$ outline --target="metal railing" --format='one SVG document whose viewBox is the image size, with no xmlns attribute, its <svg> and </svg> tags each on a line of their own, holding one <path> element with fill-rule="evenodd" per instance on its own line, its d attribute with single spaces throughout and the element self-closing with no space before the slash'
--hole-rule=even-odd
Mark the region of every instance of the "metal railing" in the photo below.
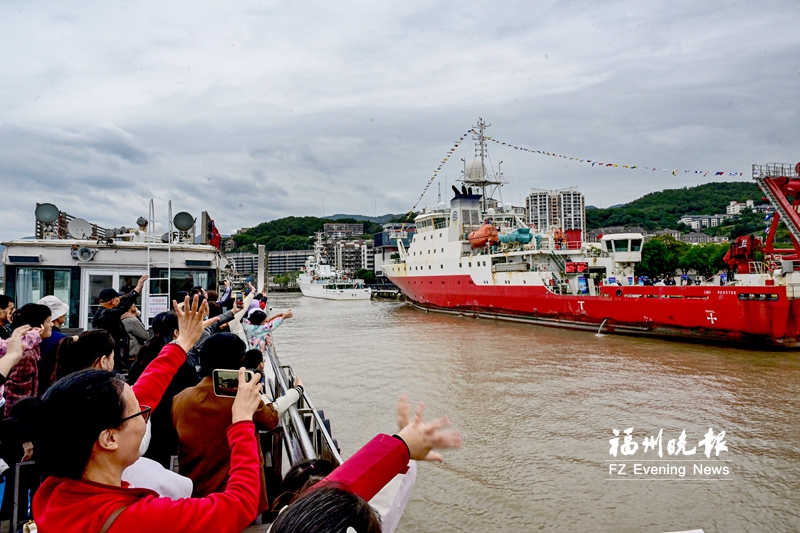
<svg viewBox="0 0 800 533">
<path fill-rule="evenodd" d="M 797 169 L 797 165 L 773 163 L 769 163 L 765 165 L 752 165 L 752 175 L 754 179 L 761 177 L 776 177 L 799 178 Z"/>
<path fill-rule="evenodd" d="M 331 437 L 329 423 L 313 405 L 305 391 L 301 396 L 296 405 L 292 405 L 284 414 L 281 421 L 284 431 L 284 445 L 290 456 L 291 465 L 306 460 L 311 460 L 320 458 L 329 460 L 336 465 L 341 464 L 343 460 L 340 455 L 336 441 Z M 291 367 L 281 364 L 273 346 L 267 346 L 265 355 L 271 366 L 276 379 L 272 386 L 273 397 L 276 398 L 286 393 L 291 387 L 294 377 Z"/>
</svg>

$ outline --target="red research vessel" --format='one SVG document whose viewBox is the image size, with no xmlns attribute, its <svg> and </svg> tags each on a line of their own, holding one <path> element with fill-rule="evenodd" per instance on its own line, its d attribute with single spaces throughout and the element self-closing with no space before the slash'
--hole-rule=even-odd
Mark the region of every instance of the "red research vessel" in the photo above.
<svg viewBox="0 0 800 533">
<path fill-rule="evenodd" d="M 456 189 L 448 209 L 443 202 L 435 209 L 423 212 L 416 219 L 416 232 L 407 250 L 399 240 L 400 258 L 384 266 L 385 274 L 416 307 L 428 310 L 598 332 L 673 337 L 721 343 L 735 342 L 757 347 L 797 348 L 800 313 L 800 165 L 753 165 L 753 177 L 775 210 L 765 243 L 754 237 L 737 238 L 725 258 L 734 273 L 733 279 L 720 286 L 718 275 L 700 285 L 645 286 L 636 284 L 635 267 L 641 260 L 642 235 L 638 233 L 603 235 L 598 242 L 583 242 L 580 229 L 547 228 L 543 231 L 527 225 L 520 214 L 504 207 L 498 197 L 503 183 L 502 174 L 486 175 L 485 123 L 476 126 L 479 157 L 465 166 L 462 190 Z M 789 228 L 793 245 L 792 249 L 774 249 L 773 238 L 780 218 Z M 499 242 L 482 243 L 468 236 L 493 234 L 485 225 L 496 228 Z M 763 254 L 764 259 L 756 261 L 756 252 Z"/>
</svg>

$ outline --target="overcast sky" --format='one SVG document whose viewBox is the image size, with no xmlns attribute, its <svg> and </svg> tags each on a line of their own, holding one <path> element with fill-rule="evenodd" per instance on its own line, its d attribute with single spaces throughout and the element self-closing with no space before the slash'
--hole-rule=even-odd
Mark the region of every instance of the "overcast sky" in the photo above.
<svg viewBox="0 0 800 533">
<path fill-rule="evenodd" d="M 50 202 L 71 214 L 108 227 L 134 224 L 153 198 L 163 221 L 170 197 L 175 211 L 210 212 L 223 233 L 287 215 L 323 215 L 337 213 L 379 214 L 408 212 L 449 147 L 481 117 L 493 125 L 487 133 L 504 142 L 584 159 L 660 168 L 652 171 L 606 168 L 489 145 L 494 169 L 503 160 L 505 202 L 516 204 L 529 188 L 580 187 L 588 204 L 603 206 L 626 202 L 652 191 L 712 181 L 716 171 L 748 181 L 752 163 L 800 161 L 800 4 L 797 0 L 740 2 L 657 1 L 533 2 L 476 1 L 328 2 L 153 2 L 5 1 L 0 3 L 0 175 L 2 181 L 0 240 L 33 234 L 35 202 Z M 438 176 L 444 193 L 460 174 L 460 158 L 473 158 L 473 142 L 467 138 Z M 710 175 L 663 173 L 662 168 L 712 171 Z M 420 206 L 436 204 L 434 184 Z"/>
</svg>

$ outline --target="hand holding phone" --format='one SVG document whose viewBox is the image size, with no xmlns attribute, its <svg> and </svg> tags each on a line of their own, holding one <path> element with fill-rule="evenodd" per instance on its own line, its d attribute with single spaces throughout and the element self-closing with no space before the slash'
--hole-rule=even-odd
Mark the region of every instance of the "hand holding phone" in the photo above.
<svg viewBox="0 0 800 533">
<path fill-rule="evenodd" d="M 238 389 L 240 385 L 239 378 L 239 371 L 235 370 L 219 369 L 215 369 L 212 373 L 213 384 L 214 392 L 217 396 L 236 397 Z M 251 370 L 244 370 L 244 376 L 245 382 L 248 383 L 253 380 L 254 374 Z"/>
<path fill-rule="evenodd" d="M 248 382 L 245 368 L 238 369 L 238 391 L 232 405 L 232 422 L 236 423 L 240 421 L 249 421 L 253 419 L 253 415 L 262 404 L 261 394 L 262 388 L 261 380 L 261 375 L 257 373 Z"/>
</svg>

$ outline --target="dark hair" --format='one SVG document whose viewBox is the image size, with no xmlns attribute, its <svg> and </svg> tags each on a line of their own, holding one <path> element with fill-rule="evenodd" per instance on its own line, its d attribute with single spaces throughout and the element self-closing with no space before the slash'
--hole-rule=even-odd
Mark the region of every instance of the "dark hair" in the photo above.
<svg viewBox="0 0 800 533">
<path fill-rule="evenodd" d="M 107 331 L 99 329 L 82 332 L 77 338 L 70 336 L 64 338 L 58 343 L 56 353 L 56 362 L 52 379 L 54 381 L 76 372 L 93 367 L 95 363 L 103 357 L 113 353 L 115 345 L 113 338 Z"/>
<path fill-rule="evenodd" d="M 75 479 L 80 479 L 91 456 L 94 444 L 103 430 L 119 427 L 125 412 L 124 381 L 112 372 L 90 369 L 71 374 L 55 382 L 43 396 L 35 424 L 34 441 L 37 462 L 44 474 Z"/>
<path fill-rule="evenodd" d="M 280 488 L 279 495 L 274 501 L 272 507 L 273 511 L 280 511 L 284 506 L 288 505 L 302 494 L 308 489 L 323 479 L 334 470 L 335 466 L 330 461 L 323 459 L 316 459 L 303 461 L 296 464 L 289 470 L 283 479 Z"/>
<path fill-rule="evenodd" d="M 208 310 L 209 308 L 208 314 L 209 318 L 213 318 L 222 314 L 222 309 L 219 303 L 215 301 L 209 300 L 208 305 Z"/>
<path fill-rule="evenodd" d="M 135 383 L 147 367 L 158 355 L 165 345 L 173 341 L 174 332 L 179 329 L 177 314 L 171 311 L 158 313 L 153 319 L 152 325 L 153 335 L 140 349 L 129 373 L 129 383 Z"/>
<path fill-rule="evenodd" d="M 251 349 L 245 352 L 243 362 L 242 360 L 241 366 L 243 366 L 247 369 L 256 369 L 259 365 L 263 363 L 263 356 L 262 352 L 258 349 Z"/>
<path fill-rule="evenodd" d="M 51 311 L 47 306 L 39 304 L 29 303 L 16 310 L 14 314 L 14 319 L 12 323 L 12 329 L 18 328 L 24 325 L 28 325 L 32 327 L 40 327 L 43 325 L 47 318 L 51 316 Z"/>
<path fill-rule="evenodd" d="M 5 309 L 10 305 L 8 304 L 13 303 L 13 299 L 7 295 L 1 293 L 0 298 L 0 309 Z"/>
<path fill-rule="evenodd" d="M 298 499 L 276 518 L 271 527 L 271 533 L 343 533 L 351 526 L 359 533 L 380 533 L 382 529 L 378 514 L 368 503 L 358 496 L 335 485 L 327 485 L 313 488 Z"/>
<path fill-rule="evenodd" d="M 212 290 L 208 290 L 207 293 L 208 300 L 215 301 L 218 299 L 218 295 L 217 291 Z"/>
<path fill-rule="evenodd" d="M 242 366 L 243 361 L 246 349 L 246 345 L 236 334 L 225 332 L 212 335 L 205 341 L 199 351 L 200 369 L 199 374 L 204 377 L 211 376 L 214 369 L 237 369 Z"/>
<path fill-rule="evenodd" d="M 251 324 L 256 325 L 262 325 L 267 318 L 266 312 L 259 310 L 255 310 L 249 315 L 248 319 Z"/>
</svg>

